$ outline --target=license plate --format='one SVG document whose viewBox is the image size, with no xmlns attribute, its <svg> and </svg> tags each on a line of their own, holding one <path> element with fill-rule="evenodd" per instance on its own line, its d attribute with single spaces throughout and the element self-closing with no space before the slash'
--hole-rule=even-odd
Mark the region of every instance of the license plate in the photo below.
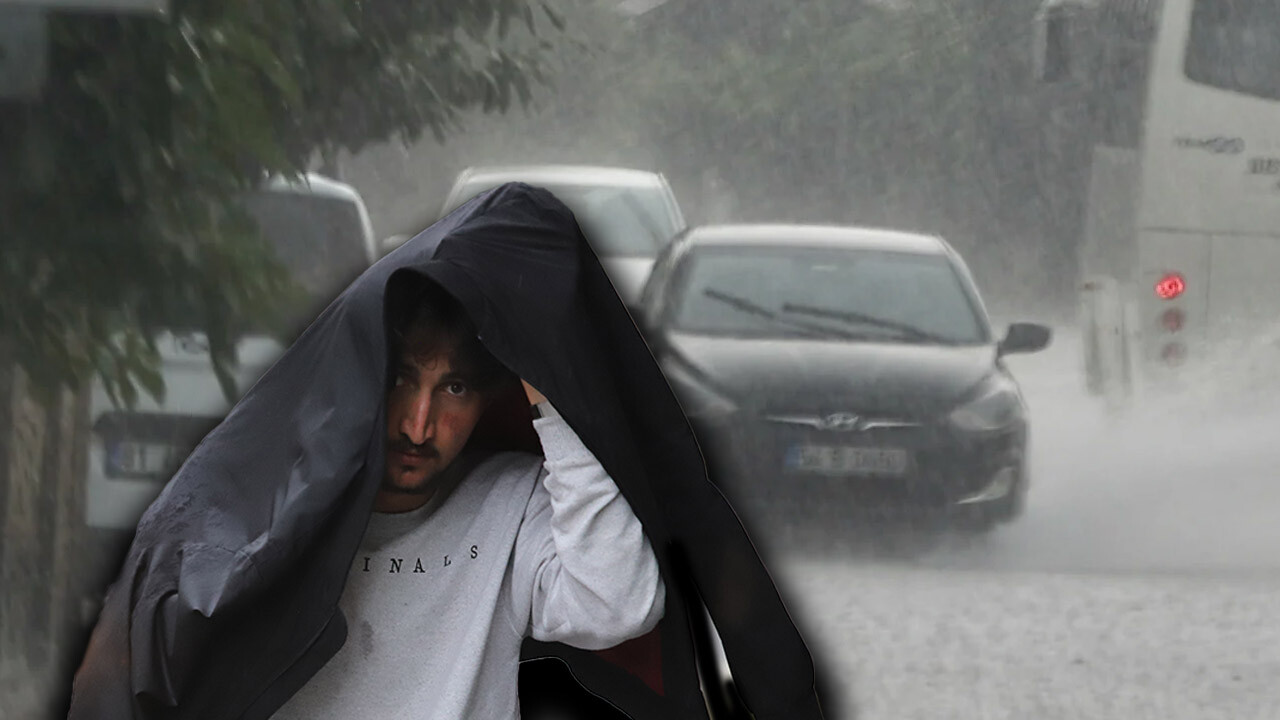
<svg viewBox="0 0 1280 720">
<path fill-rule="evenodd" d="M 835 446 L 800 445 L 792 447 L 786 458 L 787 468 L 794 471 L 828 474 L 899 475 L 906 473 L 909 462 L 909 456 L 906 450 L 894 448 L 879 448 Z"/>
<path fill-rule="evenodd" d="M 108 451 L 108 467 L 117 474 L 136 476 L 147 476 L 160 475 L 168 470 L 174 455 L 174 448 L 170 445 L 164 444 L 125 441 L 112 444 Z"/>
</svg>

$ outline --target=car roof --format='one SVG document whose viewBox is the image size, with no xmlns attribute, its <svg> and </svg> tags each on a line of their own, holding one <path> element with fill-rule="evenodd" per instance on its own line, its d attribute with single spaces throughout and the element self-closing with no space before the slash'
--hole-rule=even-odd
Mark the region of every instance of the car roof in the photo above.
<svg viewBox="0 0 1280 720">
<path fill-rule="evenodd" d="M 931 235 L 868 227 L 801 224 L 720 224 L 695 227 L 687 235 L 684 242 L 699 246 L 730 246 L 836 248 L 883 250 L 929 255 L 949 255 L 952 249 L 942 238 Z"/>
<path fill-rule="evenodd" d="M 494 186 L 513 181 L 525 182 L 533 185 L 544 184 L 557 185 L 574 184 L 621 187 L 643 187 L 661 185 L 659 173 L 631 168 L 584 165 L 548 164 L 544 165 L 511 165 L 470 167 L 458 176 L 456 185 L 483 185 Z"/>
<path fill-rule="evenodd" d="M 346 200 L 362 201 L 361 195 L 352 186 L 315 173 L 307 173 L 300 179 L 296 180 L 278 175 L 270 177 L 263 186 L 264 190 L 283 193 L 302 194 Z"/>
</svg>

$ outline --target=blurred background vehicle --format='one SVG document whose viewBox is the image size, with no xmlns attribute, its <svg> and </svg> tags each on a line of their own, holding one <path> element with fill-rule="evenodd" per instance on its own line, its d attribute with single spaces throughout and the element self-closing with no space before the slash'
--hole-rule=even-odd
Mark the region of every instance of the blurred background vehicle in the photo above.
<svg viewBox="0 0 1280 720">
<path fill-rule="evenodd" d="M 660 173 L 624 168 L 564 165 L 471 167 L 459 174 L 443 206 L 441 217 L 481 192 L 509 182 L 523 182 L 548 189 L 571 209 L 621 297 L 628 306 L 634 306 L 655 257 L 686 226 L 680 207 L 665 177 Z"/>
<path fill-rule="evenodd" d="M 1165 0 L 1161 2 L 1045 0 L 1038 15 L 1037 71 L 1041 82 L 1076 94 L 1089 111 L 1088 119 L 1066 132 L 1076 135 L 1087 168 L 1083 226 L 1079 246 L 1080 322 L 1084 340 L 1086 381 L 1090 391 L 1123 400 L 1140 389 L 1160 390 L 1192 384 L 1187 371 L 1217 363 L 1227 372 L 1236 353 L 1226 347 L 1234 337 L 1275 331 L 1280 288 L 1273 278 L 1280 259 L 1280 156 L 1277 152 L 1280 114 L 1280 15 L 1273 0 Z"/>
<path fill-rule="evenodd" d="M 231 380 L 232 398 L 212 365 L 210 343 L 194 318 L 188 327 L 166 327 L 154 337 L 165 393 L 162 399 L 140 396 L 132 407 L 120 407 L 99 381 L 92 385 L 89 406 L 90 437 L 86 481 L 86 524 L 90 527 L 131 532 L 143 512 L 195 445 L 223 418 L 235 400 L 264 373 L 288 345 L 292 329 L 299 330 L 377 257 L 370 221 L 360 195 L 350 186 L 313 173 L 295 182 L 276 178 L 242 197 L 241 204 L 276 257 L 304 294 L 287 314 L 286 328 L 245 327 L 234 349 L 236 369 Z"/>
<path fill-rule="evenodd" d="M 931 516 L 982 532 L 1018 516 L 1028 484 L 1026 455 L 1028 416 L 1019 387 L 1003 361 L 1007 354 L 1042 350 L 1050 341 L 1048 327 L 1014 323 L 1001 340 L 993 335 L 984 305 L 962 258 L 938 237 L 864 228 L 785 225 L 724 225 L 695 227 L 661 256 L 644 294 L 643 321 L 667 375 L 710 450 L 723 489 L 743 505 L 800 522 L 905 517 L 919 522 Z"/>
</svg>

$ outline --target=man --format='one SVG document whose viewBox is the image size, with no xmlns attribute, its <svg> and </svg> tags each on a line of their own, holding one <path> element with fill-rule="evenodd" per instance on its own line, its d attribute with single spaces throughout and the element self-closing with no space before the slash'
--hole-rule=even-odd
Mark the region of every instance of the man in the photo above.
<svg viewBox="0 0 1280 720">
<path fill-rule="evenodd" d="M 341 668 L 374 656 L 412 667 L 384 676 L 389 690 L 358 699 L 373 702 L 404 694 L 438 709 L 478 707 L 509 658 L 509 644 L 488 646 L 493 633 L 523 636 L 520 658 L 559 657 L 583 686 L 637 720 L 707 717 L 702 687 L 719 688 L 707 671 L 706 616 L 714 622 L 744 705 L 759 720 L 821 719 L 813 661 L 746 532 L 707 474 L 695 436 L 652 355 L 568 209 L 545 190 L 510 183 L 468 202 L 369 268 L 323 312 L 192 453 L 145 514 L 107 600 L 73 684 L 70 720 L 263 720 L 324 693 Z M 512 393 L 494 393 L 463 444 L 456 419 L 426 432 L 412 427 L 414 382 L 394 388 L 399 308 L 413 307 L 423 287 L 437 287 L 459 303 L 476 328 L 463 331 L 449 362 L 471 373 L 472 337 L 503 366 L 546 396 L 562 419 L 540 418 L 531 426 L 529 403 L 512 380 Z M 440 623 L 390 639 L 386 597 L 419 580 L 432 584 L 423 602 L 447 605 L 405 616 Z M 486 519 L 485 482 L 529 491 L 499 523 L 455 523 L 453 509 L 474 506 Z M 374 552 L 398 520 L 422 512 L 423 549 Z M 405 339 L 419 380 L 441 369 L 410 331 Z M 403 679 L 425 665 L 443 680 L 424 690 Z M 614 647 L 599 649 L 650 627 L 660 608 L 662 618 L 652 631 Z M 546 478 L 527 454 L 541 449 L 548 456 Z M 375 683 L 384 677 L 351 672 L 342 681 Z M 437 401 L 453 402 L 461 387 L 445 384 Z M 657 562 L 662 585 L 652 578 L 648 548 Z M 382 603 L 372 616 L 352 602 Z M 602 577 L 599 560 L 615 561 Z M 449 463 L 443 453 L 464 447 Z"/>
<path fill-rule="evenodd" d="M 344 646 L 274 718 L 512 718 L 518 714 L 517 669 L 523 638 L 561 642 L 588 650 L 608 648 L 650 631 L 662 616 L 665 594 L 655 557 L 638 521 L 606 472 L 542 395 L 525 382 L 522 389 L 540 417 L 533 421 L 547 458 L 516 452 L 488 454 L 466 448 L 469 438 L 496 396 L 519 388 L 522 383 L 481 345 L 463 308 L 446 293 L 429 284 L 415 304 L 393 326 L 394 377 L 387 396 L 387 474 L 375 499 L 373 515 L 351 569 L 340 605 L 355 633 Z"/>
</svg>

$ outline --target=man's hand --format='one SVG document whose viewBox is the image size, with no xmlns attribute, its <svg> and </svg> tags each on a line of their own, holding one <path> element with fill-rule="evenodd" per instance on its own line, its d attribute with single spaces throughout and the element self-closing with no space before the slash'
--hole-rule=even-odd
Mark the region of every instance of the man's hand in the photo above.
<svg viewBox="0 0 1280 720">
<path fill-rule="evenodd" d="M 527 397 L 531 406 L 541 402 L 545 402 L 546 400 L 545 396 L 526 381 L 522 380 L 522 384 Z"/>
</svg>

